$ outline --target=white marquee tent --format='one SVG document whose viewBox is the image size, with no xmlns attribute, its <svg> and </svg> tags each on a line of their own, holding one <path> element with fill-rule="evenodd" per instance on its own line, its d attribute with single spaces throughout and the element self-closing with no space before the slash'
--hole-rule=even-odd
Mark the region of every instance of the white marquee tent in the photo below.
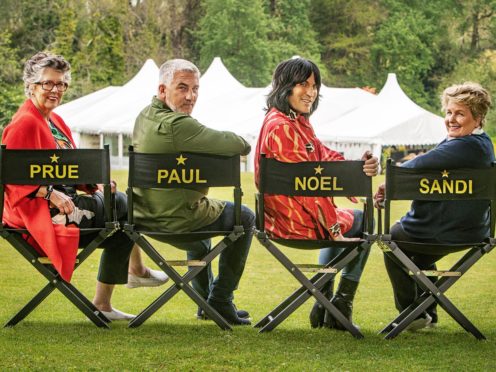
<svg viewBox="0 0 496 372">
<path fill-rule="evenodd" d="M 117 142 L 113 146 L 117 161 L 113 163 L 118 167 L 125 167 L 124 150 L 124 136 L 131 137 L 135 118 L 144 107 L 150 103 L 152 95 L 156 94 L 158 82 L 158 68 L 154 61 L 149 59 L 131 80 L 121 87 L 108 87 L 60 106 L 55 111 L 59 113 L 75 134 L 75 139 L 80 147 L 104 146 L 104 135 L 108 135 L 110 139 L 117 137 Z M 95 145 L 95 137 L 97 140 Z"/>
<path fill-rule="evenodd" d="M 311 121 L 319 137 L 339 151 L 343 151 L 348 158 L 359 158 L 365 149 L 372 149 L 378 154 L 382 145 L 397 144 L 435 144 L 444 136 L 441 118 L 422 109 L 408 98 L 398 85 L 394 74 L 390 74 L 387 82 L 379 95 L 375 95 L 358 88 L 334 88 L 322 86 L 320 102 L 317 112 L 311 117 Z M 130 141 L 136 116 L 151 101 L 151 97 L 156 94 L 158 82 L 158 67 L 150 58 L 130 81 L 121 87 L 108 87 L 63 105 L 56 109 L 73 131 L 81 147 L 103 146 L 104 141 L 111 140 L 114 147 L 114 165 L 125 166 L 124 151 L 124 140 Z M 263 88 L 252 88 L 246 87 L 234 78 L 218 56 L 202 76 L 200 82 L 200 93 L 192 116 L 205 125 L 218 130 L 229 130 L 245 137 L 250 143 L 255 144 L 265 113 L 264 109 L 266 97 L 270 90 L 270 86 Z M 247 163 L 247 168 L 252 169 L 253 162 L 251 156 Z"/>
<path fill-rule="evenodd" d="M 333 148 L 344 152 L 346 157 L 352 159 L 360 158 L 365 150 L 371 150 L 376 156 L 380 155 L 382 146 L 389 145 L 432 145 L 441 141 L 447 135 L 442 118 L 422 108 L 412 101 L 403 91 L 399 85 L 395 74 L 390 73 L 382 90 L 372 102 L 362 105 L 356 109 L 336 119 L 325 121 L 315 127 L 317 136 Z"/>
</svg>

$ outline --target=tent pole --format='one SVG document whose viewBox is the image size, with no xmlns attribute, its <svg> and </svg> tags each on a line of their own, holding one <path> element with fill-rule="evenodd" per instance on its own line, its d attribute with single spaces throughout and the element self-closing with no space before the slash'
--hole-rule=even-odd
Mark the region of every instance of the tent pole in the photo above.
<svg viewBox="0 0 496 372">
<path fill-rule="evenodd" d="M 118 152 L 119 164 L 119 168 L 122 168 L 123 166 L 123 135 L 124 134 L 120 133 L 118 135 Z"/>
</svg>

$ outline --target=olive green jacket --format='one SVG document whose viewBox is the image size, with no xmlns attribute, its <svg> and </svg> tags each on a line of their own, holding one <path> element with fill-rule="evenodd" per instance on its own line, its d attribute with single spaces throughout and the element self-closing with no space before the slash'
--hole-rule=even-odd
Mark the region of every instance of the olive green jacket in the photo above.
<svg viewBox="0 0 496 372">
<path fill-rule="evenodd" d="M 250 152 L 250 145 L 242 138 L 231 132 L 217 131 L 206 127 L 190 116 L 186 114 L 174 112 L 157 98 L 153 97 L 151 105 L 142 110 L 136 120 L 133 135 L 133 144 L 135 152 L 152 153 L 167 153 L 190 152 L 213 154 L 230 156 L 238 154 L 245 155 Z M 134 188 L 134 217 L 137 224 L 148 229 L 177 232 L 193 231 L 210 224 L 216 220 L 221 214 L 225 204 L 221 201 L 207 198 L 208 189 L 200 191 L 181 189 L 140 189 Z"/>
</svg>

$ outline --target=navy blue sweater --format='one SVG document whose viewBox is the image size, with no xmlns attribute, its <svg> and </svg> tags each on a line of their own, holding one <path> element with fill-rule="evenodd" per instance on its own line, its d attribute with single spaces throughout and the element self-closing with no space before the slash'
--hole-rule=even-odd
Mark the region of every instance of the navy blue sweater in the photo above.
<svg viewBox="0 0 496 372">
<path fill-rule="evenodd" d="M 447 201 L 441 202 L 419 201 L 413 201 L 409 212 L 400 221 L 406 233 L 416 239 L 426 240 L 431 242 L 448 243 L 455 243 L 478 242 L 489 236 L 489 203 L 485 201 Z M 493 145 L 489 137 L 485 133 L 478 135 L 472 135 L 443 141 L 430 151 L 403 164 L 402 167 L 431 169 L 480 168 L 489 167 L 495 158 Z"/>
</svg>

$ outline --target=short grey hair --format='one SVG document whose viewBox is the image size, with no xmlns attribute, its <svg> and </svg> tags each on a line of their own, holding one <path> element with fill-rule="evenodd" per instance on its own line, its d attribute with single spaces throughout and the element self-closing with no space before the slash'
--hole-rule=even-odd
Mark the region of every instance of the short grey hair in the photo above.
<svg viewBox="0 0 496 372">
<path fill-rule="evenodd" d="M 167 61 L 161 65 L 159 72 L 159 83 L 167 86 L 172 82 L 175 72 L 180 71 L 185 71 L 195 73 L 199 79 L 201 75 L 199 70 L 196 65 L 189 61 L 182 59 L 173 59 L 168 61 Z"/>
<path fill-rule="evenodd" d="M 491 96 L 487 90 L 477 83 L 468 81 L 461 84 L 456 84 L 449 87 L 444 90 L 441 96 L 442 109 L 446 112 L 446 108 L 450 101 L 453 101 L 460 104 L 463 104 L 469 108 L 474 118 L 481 118 L 481 128 L 485 121 L 486 115 L 492 104 Z"/>
<path fill-rule="evenodd" d="M 30 97 L 29 85 L 38 82 L 45 68 L 51 68 L 65 74 L 64 75 L 64 82 L 69 84 L 71 80 L 71 65 L 63 56 L 52 54 L 48 52 L 38 52 L 28 60 L 26 62 L 24 67 L 23 76 L 25 96 Z"/>
</svg>

